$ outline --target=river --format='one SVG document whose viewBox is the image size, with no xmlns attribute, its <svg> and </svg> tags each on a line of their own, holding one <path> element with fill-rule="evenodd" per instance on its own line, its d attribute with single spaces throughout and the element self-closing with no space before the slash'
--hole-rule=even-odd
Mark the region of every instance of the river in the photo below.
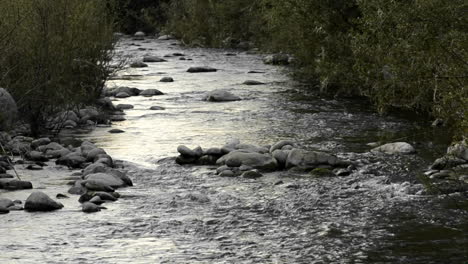
<svg viewBox="0 0 468 264">
<path fill-rule="evenodd" d="M 466 210 L 461 209 L 456 196 L 425 196 L 416 176 L 444 151 L 449 141 L 442 129 L 431 129 L 421 117 L 409 117 L 404 113 L 383 116 L 376 113 L 366 100 L 323 98 L 288 77 L 286 68 L 262 64 L 262 56 L 245 52 L 182 47 L 173 41 L 123 39 L 116 48 L 116 53 L 130 60 L 140 59 L 145 55 L 161 56 L 183 52 L 185 61 L 178 56 L 165 57 L 168 62 L 148 63 L 150 67 L 123 70 L 106 85 L 160 89 L 165 95 L 152 97 L 131 97 L 113 102 L 134 105 L 134 109 L 126 110 L 126 121 L 114 123 L 112 127 L 124 130 L 122 134 L 110 134 L 107 127 L 99 127 L 92 131 L 74 132 L 77 137 L 94 142 L 115 158 L 124 160 L 135 187 L 119 190 L 123 196 L 119 201 L 105 205 L 108 209 L 96 214 L 83 214 L 75 197 L 62 201 L 66 208 L 52 213 L 36 213 L 14 212 L 0 217 L 0 263 L 317 263 L 465 263 L 468 259 L 468 224 Z M 284 171 L 269 173 L 257 180 L 238 178 L 222 178 L 215 175 L 212 167 L 178 166 L 174 161 L 177 145 L 210 147 L 221 146 L 231 138 L 238 138 L 244 143 L 263 145 L 272 144 L 282 139 L 293 139 L 305 149 L 326 151 L 363 163 L 357 172 L 345 177 L 313 178 Z M 63 170 L 51 165 L 47 173 L 19 171 L 50 195 L 67 191 Z M 419 154 L 408 156 L 382 156 L 370 154 L 369 142 L 407 141 L 414 145 Z M 243 98 L 242 102 L 212 103 L 201 100 L 206 92 L 222 87 Z M 205 65 L 217 68 L 217 73 L 187 73 L 188 67 Z M 29 192 L 1 193 L 11 199 L 25 199 Z M 257 80 L 267 84 L 255 86 L 242 85 L 245 80 Z M 164 76 L 174 77 L 173 83 L 158 82 Z M 160 111 L 147 110 L 152 106 L 165 107 Z M 254 70 L 263 73 L 247 73 Z"/>
</svg>

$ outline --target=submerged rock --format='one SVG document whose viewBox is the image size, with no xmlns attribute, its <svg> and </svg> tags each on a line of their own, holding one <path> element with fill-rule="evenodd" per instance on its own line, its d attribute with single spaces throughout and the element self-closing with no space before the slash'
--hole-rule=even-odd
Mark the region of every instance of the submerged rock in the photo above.
<svg viewBox="0 0 468 264">
<path fill-rule="evenodd" d="M 241 98 L 233 94 L 228 91 L 224 90 L 215 90 L 210 92 L 209 92 L 205 95 L 204 99 L 205 101 L 216 102 L 222 102 L 237 101 L 241 100 Z"/>
<path fill-rule="evenodd" d="M 160 95 L 162 95 L 164 94 L 160 91 L 156 89 L 145 89 L 147 90 L 143 90 L 140 94 L 142 96 L 148 97 Z"/>
<path fill-rule="evenodd" d="M 160 106 L 151 106 L 149 110 L 157 111 L 158 110 L 165 110 L 165 108 Z"/>
<path fill-rule="evenodd" d="M 242 84 L 247 85 L 262 85 L 266 83 L 264 83 L 259 81 L 251 80 L 247 80 Z"/>
<path fill-rule="evenodd" d="M 211 72 L 215 72 L 218 70 L 216 69 L 211 67 L 205 66 L 200 66 L 196 67 L 190 67 L 187 71 L 187 72 L 192 73 L 198 73 Z"/>
<path fill-rule="evenodd" d="M 57 210 L 63 208 L 62 204 L 53 200 L 49 196 L 42 192 L 33 192 L 27 199 L 24 206 L 25 210 L 30 211 L 50 211 Z"/>
<path fill-rule="evenodd" d="M 145 63 L 141 61 L 137 61 L 130 64 L 131 69 L 132 68 L 142 68 L 147 67 L 149 66 Z"/>
<path fill-rule="evenodd" d="M 143 62 L 155 63 L 160 62 L 166 62 L 168 61 L 164 59 L 156 56 L 146 56 L 143 58 Z"/>
<path fill-rule="evenodd" d="M 174 79 L 171 77 L 164 77 L 160 79 L 160 82 L 174 82 Z"/>
</svg>

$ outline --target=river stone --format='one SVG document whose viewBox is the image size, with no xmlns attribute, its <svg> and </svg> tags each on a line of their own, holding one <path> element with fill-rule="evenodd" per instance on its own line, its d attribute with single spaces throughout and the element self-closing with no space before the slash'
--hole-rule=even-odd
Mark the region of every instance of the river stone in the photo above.
<svg viewBox="0 0 468 264">
<path fill-rule="evenodd" d="M 17 190 L 32 189 L 33 187 L 31 182 L 27 181 L 18 180 L 14 179 L 0 179 L 0 189 L 12 190 Z"/>
<path fill-rule="evenodd" d="M 187 71 L 187 72 L 192 73 L 196 73 L 211 72 L 215 72 L 218 70 L 216 69 L 211 67 L 205 66 L 200 66 L 196 67 L 190 67 Z"/>
<path fill-rule="evenodd" d="M 191 158 L 199 158 L 203 155 L 203 151 L 201 147 L 199 146 L 192 150 L 186 146 L 182 145 L 180 145 L 177 147 L 177 151 L 183 156 Z"/>
<path fill-rule="evenodd" d="M 115 95 L 116 98 L 127 98 L 131 96 L 129 94 L 124 92 L 121 92 Z"/>
<path fill-rule="evenodd" d="M 138 96 L 141 91 L 141 90 L 137 88 L 124 86 L 119 86 L 121 87 L 118 87 L 110 89 L 106 89 L 104 92 L 105 96 L 115 96 L 120 93 L 125 93 L 131 96 Z"/>
<path fill-rule="evenodd" d="M 20 205 L 15 204 L 15 205 L 8 207 L 8 210 L 13 211 L 20 211 L 24 210 L 24 207 Z"/>
<path fill-rule="evenodd" d="M 87 107 L 89 108 L 80 109 L 78 112 L 78 113 L 81 118 L 80 120 L 81 122 L 89 120 L 97 120 L 100 114 L 98 110 L 94 107 Z"/>
<path fill-rule="evenodd" d="M 156 106 L 151 106 L 149 110 L 157 111 L 158 110 L 165 110 L 165 108 L 164 107 Z"/>
<path fill-rule="evenodd" d="M 115 175 L 110 173 L 96 173 L 92 174 L 88 174 L 83 178 L 87 181 L 96 181 L 101 183 L 105 185 L 111 186 L 113 188 L 125 187 L 127 185 L 122 179 Z"/>
<path fill-rule="evenodd" d="M 85 187 L 81 186 L 75 186 L 71 187 L 68 191 L 68 193 L 76 195 L 81 195 L 87 192 L 87 189 Z"/>
<path fill-rule="evenodd" d="M 210 148 L 204 151 L 204 155 L 207 155 L 220 156 L 224 154 L 220 148 Z"/>
<path fill-rule="evenodd" d="M 463 160 L 468 161 L 468 143 L 465 139 L 464 141 L 459 142 L 448 148 L 447 153 L 447 154 Z"/>
<path fill-rule="evenodd" d="M 66 166 L 70 168 L 82 168 L 82 167 L 86 161 L 86 159 L 78 153 L 73 152 L 69 154 L 56 160 L 56 164 Z"/>
<path fill-rule="evenodd" d="M 171 77 L 164 77 L 160 79 L 160 82 L 174 82 L 174 79 Z"/>
<path fill-rule="evenodd" d="M 95 149 L 98 147 L 92 143 L 88 141 L 84 141 L 81 145 L 80 148 L 80 152 L 81 150 L 82 155 L 86 157 L 90 151 Z"/>
<path fill-rule="evenodd" d="M 98 156 L 99 155 L 103 154 L 107 154 L 104 149 L 100 148 L 94 148 L 87 153 L 86 157 L 86 161 L 90 161 L 94 162 Z"/>
<path fill-rule="evenodd" d="M 234 172 L 232 170 L 226 169 L 228 170 L 224 170 L 220 173 L 219 174 L 220 177 L 234 177 L 236 176 Z"/>
<path fill-rule="evenodd" d="M 278 149 L 277 149 L 273 151 L 272 155 L 277 161 L 279 166 L 281 167 L 285 167 L 287 159 L 289 152 Z"/>
<path fill-rule="evenodd" d="M 17 136 L 11 140 L 6 144 L 6 148 L 15 155 L 23 155 L 31 151 L 31 146 L 32 138 Z"/>
<path fill-rule="evenodd" d="M 31 147 L 34 149 L 36 149 L 41 146 L 50 144 L 51 142 L 52 141 L 48 138 L 41 138 L 39 139 L 33 140 L 31 144 Z"/>
<path fill-rule="evenodd" d="M 102 173 L 106 172 L 108 167 L 102 163 L 95 163 L 88 165 L 83 171 L 83 176 L 86 176 L 90 174 L 98 173 Z"/>
<path fill-rule="evenodd" d="M 33 192 L 27 199 L 24 206 L 25 210 L 30 211 L 51 211 L 63 208 L 63 206 L 61 203 L 57 202 L 52 199 L 46 194 L 42 192 Z"/>
<path fill-rule="evenodd" d="M 216 161 L 218 160 L 219 156 L 209 155 L 204 155 L 198 159 L 197 164 L 200 165 L 216 165 Z"/>
<path fill-rule="evenodd" d="M 66 120 L 62 125 L 63 128 L 70 129 L 76 128 L 78 126 L 77 122 L 76 122 L 72 120 Z"/>
<path fill-rule="evenodd" d="M 160 95 L 162 95 L 164 94 L 160 91 L 156 89 L 145 89 L 147 90 L 143 90 L 140 94 L 142 96 L 148 97 Z"/>
<path fill-rule="evenodd" d="M 36 151 L 32 151 L 26 154 L 26 158 L 31 161 L 46 162 L 49 160 L 42 152 Z"/>
<path fill-rule="evenodd" d="M 104 182 L 100 180 L 86 180 L 82 182 L 82 183 L 85 188 L 89 190 L 96 191 L 113 192 L 114 190 L 115 189 L 108 185 Z"/>
<path fill-rule="evenodd" d="M 112 158 L 112 157 L 107 154 L 100 154 L 95 158 L 94 163 L 101 163 L 109 167 L 114 167 L 114 162 Z"/>
<path fill-rule="evenodd" d="M 8 214 L 10 211 L 8 208 L 1 206 L 0 207 L 0 214 Z"/>
<path fill-rule="evenodd" d="M 166 62 L 168 61 L 164 59 L 156 56 L 146 56 L 143 58 L 143 62 L 155 63 L 160 62 Z"/>
<path fill-rule="evenodd" d="M 171 35 L 163 35 L 159 37 L 158 36 L 158 40 L 171 40 L 176 39 Z"/>
<path fill-rule="evenodd" d="M 14 176 L 9 174 L 3 173 L 1 174 L 0 175 L 0 179 L 10 179 L 14 178 Z M 1 166 L 0 169 L 1 171 Z"/>
<path fill-rule="evenodd" d="M 276 150 L 278 149 L 282 149 L 285 146 L 289 146 L 287 145 L 294 146 L 295 144 L 295 142 L 290 140 L 281 140 L 270 147 L 270 153 L 272 153 Z"/>
<path fill-rule="evenodd" d="M 313 151 L 308 151 L 300 149 L 294 149 L 290 151 L 286 160 L 286 168 L 296 167 L 300 169 L 306 170 L 313 169 L 320 165 L 329 165 L 334 166 L 338 164 L 339 162 L 338 158 L 332 155 L 323 152 Z"/>
<path fill-rule="evenodd" d="M 15 120 L 18 112 L 18 109 L 15 101 L 11 95 L 6 89 L 2 88 L 0 88 L 0 130 L 10 128 Z"/>
<path fill-rule="evenodd" d="M 389 143 L 375 148 L 370 151 L 373 152 L 380 152 L 388 154 L 412 154 L 416 152 L 413 146 L 405 142 L 396 142 L 394 143 Z"/>
<path fill-rule="evenodd" d="M 117 170 L 113 169 L 109 169 L 107 172 L 107 173 L 112 175 L 118 178 L 124 182 L 126 186 L 133 186 L 133 184 L 132 180 L 128 177 L 126 172 L 124 172 Z"/>
<path fill-rule="evenodd" d="M 224 164 L 230 167 L 239 167 L 243 165 L 251 166 L 256 169 L 265 170 L 275 170 L 278 166 L 277 161 L 268 154 L 263 154 L 252 152 L 233 151 L 219 159 L 216 164 Z"/>
<path fill-rule="evenodd" d="M 262 174 L 257 171 L 259 170 L 248 170 L 250 171 L 246 171 L 242 173 L 241 177 L 249 179 L 255 179 L 259 178 L 263 176 Z"/>
<path fill-rule="evenodd" d="M 9 199 L 5 198 L 0 198 L 0 207 L 9 208 L 7 207 L 13 206 L 15 205 L 13 201 Z"/>
<path fill-rule="evenodd" d="M 99 196 L 95 196 L 93 197 L 88 201 L 97 205 L 100 205 L 104 203 L 106 201 L 102 200 Z"/>
<path fill-rule="evenodd" d="M 284 54 L 276 54 L 272 55 L 269 55 L 265 57 L 263 61 L 264 61 L 265 64 L 282 65 L 288 65 L 290 60 L 290 58 L 288 55 Z"/>
<path fill-rule="evenodd" d="M 120 110 L 124 110 L 133 109 L 134 107 L 133 105 L 129 104 L 119 104 L 115 107 Z"/>
<path fill-rule="evenodd" d="M 49 158 L 53 158 L 57 159 L 63 157 L 64 157 L 71 153 L 71 151 L 65 148 L 63 148 L 59 150 L 48 150 L 45 152 L 45 156 Z"/>
<path fill-rule="evenodd" d="M 147 67 L 149 66 L 145 63 L 141 61 L 137 61 L 130 64 L 131 69 L 132 68 L 142 68 Z"/>
<path fill-rule="evenodd" d="M 241 100 L 241 98 L 233 94 L 228 91 L 224 90 L 215 90 L 208 92 L 203 99 L 203 100 L 213 102 L 222 102 L 237 101 Z"/>
<path fill-rule="evenodd" d="M 180 155 L 176 157 L 175 162 L 180 165 L 193 164 L 197 162 L 198 158 L 193 157 L 189 157 L 181 155 Z"/>
<path fill-rule="evenodd" d="M 61 150 L 65 148 L 57 142 L 52 142 L 46 145 L 42 145 L 38 147 L 37 146 L 37 151 L 45 152 L 49 150 Z"/>
<path fill-rule="evenodd" d="M 114 192 L 111 193 L 98 191 L 93 194 L 93 196 L 97 196 L 101 198 L 101 200 L 108 201 L 117 201 L 118 197 L 115 196 L 118 196 L 118 193 Z"/>
<path fill-rule="evenodd" d="M 100 206 L 97 205 L 91 202 L 86 202 L 82 204 L 82 211 L 86 213 L 90 213 L 97 212 L 101 210 Z"/>
<path fill-rule="evenodd" d="M 134 37 L 144 38 L 146 35 L 145 33 L 141 31 L 137 31 L 134 35 Z"/>
<path fill-rule="evenodd" d="M 242 84 L 247 85 L 262 85 L 266 83 L 264 83 L 259 81 L 251 80 L 247 80 Z"/>
</svg>

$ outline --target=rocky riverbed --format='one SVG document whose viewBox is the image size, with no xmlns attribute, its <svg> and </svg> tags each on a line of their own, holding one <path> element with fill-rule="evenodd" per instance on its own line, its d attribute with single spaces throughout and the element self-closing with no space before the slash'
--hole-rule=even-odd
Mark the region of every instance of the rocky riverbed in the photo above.
<svg viewBox="0 0 468 264">
<path fill-rule="evenodd" d="M 467 207 L 463 173 L 453 174 L 466 164 L 464 145 L 452 147 L 447 154 L 443 128 L 432 129 L 424 122 L 396 115 L 382 117 L 369 110 L 363 101 L 320 98 L 289 79 L 282 68 L 264 64 L 260 55 L 236 51 L 184 48 L 169 37 L 160 40 L 123 38 L 116 51 L 128 59 L 130 67 L 112 78 L 101 104 L 112 110 L 109 117 L 113 126 L 95 126 L 96 122 L 106 123 L 92 110 L 60 115 L 67 127 L 55 144 L 46 139 L 36 140 L 20 137 L 10 140 L 10 148 L 21 153 L 25 146 L 30 146 L 24 158 L 17 158 L 15 168 L 23 181 L 31 182 L 33 190 L 0 190 L 0 199 L 9 198 L 14 206 L 22 207 L 32 192 L 42 192 L 63 206 L 51 203 L 56 210 L 43 213 L 12 210 L 1 216 L 0 262 L 5 263 L 291 263 L 460 263 L 467 259 Z M 457 179 L 462 189 L 449 188 L 441 195 L 429 195 L 420 177 L 424 175 L 447 182 Z M 118 186 L 119 200 L 99 204 L 105 193 L 112 195 Z M 6 172 L 16 177 L 6 160 Z M 446 154 L 445 158 L 434 163 L 435 159 Z M 76 129 L 88 125 L 94 129 Z"/>
</svg>

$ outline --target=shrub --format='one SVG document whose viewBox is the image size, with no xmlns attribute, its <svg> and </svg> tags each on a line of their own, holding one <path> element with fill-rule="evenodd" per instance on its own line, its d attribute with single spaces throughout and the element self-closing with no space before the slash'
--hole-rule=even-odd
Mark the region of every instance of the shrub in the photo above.
<svg viewBox="0 0 468 264">
<path fill-rule="evenodd" d="M 105 81 L 110 73 L 108 64 L 112 56 L 113 42 L 113 18 L 109 8 L 110 1 L 92 0 L 17 0 L 13 1 L 0 1 L 0 48 L 2 52 L 0 64 L 0 87 L 7 87 L 16 100 L 21 114 L 31 126 L 34 135 L 39 133 L 47 118 L 53 113 L 79 105 L 92 103 L 101 94 Z"/>
</svg>

